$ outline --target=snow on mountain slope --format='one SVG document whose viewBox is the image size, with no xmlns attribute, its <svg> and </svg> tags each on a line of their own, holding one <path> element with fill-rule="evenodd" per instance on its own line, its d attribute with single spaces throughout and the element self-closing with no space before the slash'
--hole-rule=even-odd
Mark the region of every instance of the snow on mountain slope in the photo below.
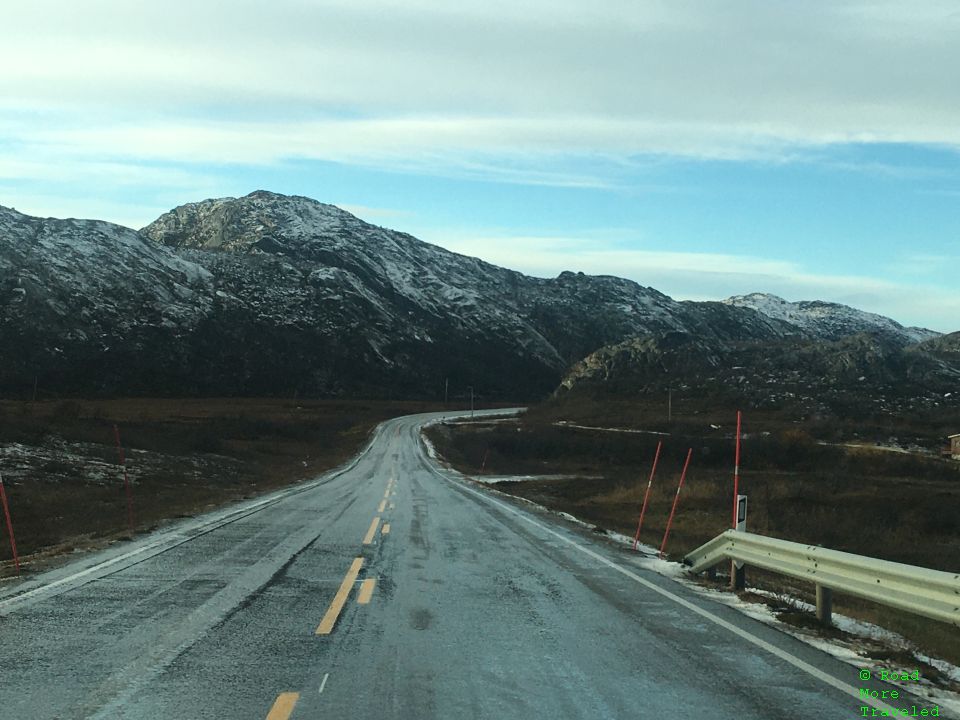
<svg viewBox="0 0 960 720">
<path fill-rule="evenodd" d="M 161 317 L 160 323 L 173 327 L 194 322 L 209 299 L 210 273 L 203 268 L 149 242 L 132 230 L 97 220 L 63 220 L 34 218 L 0 206 L 0 237 L 21 238 L 21 242 L 0 244 L 0 294 L 5 295 L 10 308 L 30 307 L 33 312 L 73 321 L 88 317 L 93 310 L 116 309 L 112 296 L 132 290 Z M 137 318 L 117 312 L 110 317 L 116 327 L 127 327 Z"/>
<path fill-rule="evenodd" d="M 765 315 L 791 324 L 818 337 L 835 340 L 845 336 L 865 332 L 878 332 L 906 343 L 915 343 L 939 336 L 938 332 L 918 327 L 905 327 L 890 318 L 856 309 L 845 305 L 820 301 L 789 302 L 775 295 L 763 293 L 753 293 L 747 295 L 730 297 L 722 302 L 730 306 L 751 308 Z"/>
<path fill-rule="evenodd" d="M 338 208 L 308 198 L 258 191 L 244 197 L 207 200 L 175 208 L 138 232 L 99 221 L 38 219 L 0 207 L 0 392 L 21 393 L 36 380 L 51 392 L 253 395 L 260 394 L 438 397 L 449 380 L 452 398 L 473 386 L 480 397 L 535 398 L 553 390 L 569 367 L 597 349 L 632 338 L 677 334 L 695 339 L 719 357 L 742 342 L 768 342 L 840 331 L 841 324 L 826 325 L 735 303 L 678 302 L 653 289 L 625 279 L 565 272 L 552 279 L 534 278 L 425 243 L 405 233 L 371 225 Z"/>
<path fill-rule="evenodd" d="M 212 276 L 204 268 L 151 243 L 132 230 L 101 221 L 39 219 L 0 206 L 0 343 L 3 360 L 0 379 L 13 377 L 56 375 L 58 383 L 70 385 L 72 379 L 80 379 L 80 387 L 108 388 L 114 381 L 113 375 L 132 356 L 141 352 L 150 353 L 194 331 L 209 309 L 213 299 Z"/>
<path fill-rule="evenodd" d="M 535 362 L 546 371 L 529 380 L 539 390 L 546 390 L 570 364 L 600 346 L 639 334 L 673 331 L 697 333 L 719 340 L 742 337 L 775 337 L 791 331 L 790 326 L 748 310 L 724 308 L 716 304 L 681 304 L 657 291 L 620 278 L 566 272 L 554 279 L 533 278 L 420 241 L 408 234 L 371 225 L 338 208 L 308 198 L 258 191 L 242 198 L 209 200 L 176 208 L 142 230 L 143 234 L 159 243 L 172 247 L 210 268 L 224 285 L 243 276 L 243 264 L 268 256 L 289 264 L 291 273 L 304 273 L 320 295 L 347 303 L 362 297 L 371 314 L 363 330 L 385 363 L 405 364 L 414 347 L 455 360 L 463 368 L 491 363 L 502 367 L 505 357 Z M 283 309 L 284 298 L 264 301 L 276 289 L 248 281 L 238 296 L 290 318 L 294 308 Z M 312 306 L 312 298 L 301 298 L 300 309 Z"/>
</svg>

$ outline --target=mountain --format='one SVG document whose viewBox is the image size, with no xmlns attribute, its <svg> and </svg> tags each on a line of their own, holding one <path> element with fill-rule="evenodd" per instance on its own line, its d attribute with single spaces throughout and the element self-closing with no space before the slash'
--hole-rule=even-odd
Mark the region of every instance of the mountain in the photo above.
<svg viewBox="0 0 960 720">
<path fill-rule="evenodd" d="M 425 243 L 405 233 L 371 225 L 338 208 L 308 198 L 258 191 L 244 197 L 207 200 L 177 207 L 138 232 L 100 221 L 39 219 L 0 206 L 0 393 L 23 396 L 37 381 L 42 394 L 283 395 L 441 398 L 448 380 L 452 398 L 465 398 L 471 385 L 479 397 L 517 400 L 541 397 L 554 389 L 571 366 L 592 352 L 637 337 L 685 337 L 721 353 L 742 344 L 812 340 L 825 330 L 732 303 L 678 302 L 653 289 L 619 278 L 567 272 L 550 279 L 531 277 Z"/>
<path fill-rule="evenodd" d="M 919 348 L 936 356 L 949 361 L 960 361 L 960 331 L 942 335 L 926 340 L 920 344 Z"/>
<path fill-rule="evenodd" d="M 144 373 L 151 373 L 150 384 L 169 382 L 189 372 L 192 359 L 185 347 L 209 312 L 213 298 L 212 277 L 206 269 L 153 244 L 132 230 L 101 221 L 41 219 L 0 207 L 0 391 L 16 394 L 42 378 L 44 388 L 56 387 L 61 392 L 108 392 L 115 388 L 133 389 Z M 153 363 L 154 357 L 163 357 L 164 363 Z"/>
<path fill-rule="evenodd" d="M 860 310 L 841 304 L 818 301 L 789 302 L 775 295 L 763 293 L 754 293 L 746 295 L 730 297 L 722 302 L 727 305 L 753 309 L 768 317 L 789 323 L 810 336 L 833 340 L 860 333 L 879 333 L 891 338 L 895 338 L 904 344 L 920 342 L 941 335 L 934 331 L 917 327 L 905 327 L 890 318 Z"/>
<path fill-rule="evenodd" d="M 246 313 L 268 338 L 276 327 L 290 326 L 310 356 L 288 376 L 305 377 L 312 393 L 381 392 L 387 386 L 405 394 L 436 394 L 448 376 L 461 394 L 469 384 L 488 395 L 533 397 L 550 392 L 571 364 L 599 346 L 644 332 L 687 331 L 715 339 L 778 337 L 793 330 L 790 326 L 748 310 L 728 308 L 717 303 L 681 304 L 657 291 L 623 279 L 566 272 L 553 279 L 533 278 L 425 243 L 405 233 L 371 225 L 338 208 L 306 198 L 259 191 L 242 198 L 210 200 L 178 207 L 141 230 L 144 236 L 211 270 L 218 292 L 217 312 Z M 322 355 L 337 362 L 318 376 Z M 257 344 L 262 354 L 269 357 L 272 340 Z M 234 357 L 241 348 L 229 347 L 223 353 Z M 279 356 L 271 363 L 286 364 Z"/>
<path fill-rule="evenodd" d="M 836 340 L 794 337 L 762 341 L 747 341 L 721 346 L 691 335 L 675 333 L 634 338 L 597 350 L 575 366 L 562 382 L 557 394 L 625 398 L 662 397 L 669 388 L 697 400 L 705 407 L 734 406 L 789 411 L 795 416 L 799 414 L 835 415 L 848 417 L 894 415 L 910 411 L 952 407 L 960 410 L 960 356 L 956 342 L 949 344 L 940 338 L 906 346 L 900 337 L 876 332 L 849 335 Z M 929 346 L 953 348 L 948 352 L 933 352 Z"/>
</svg>

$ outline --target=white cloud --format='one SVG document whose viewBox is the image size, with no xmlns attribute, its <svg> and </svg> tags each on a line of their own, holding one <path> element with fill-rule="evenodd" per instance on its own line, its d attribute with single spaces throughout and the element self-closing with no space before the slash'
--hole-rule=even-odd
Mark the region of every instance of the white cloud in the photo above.
<svg viewBox="0 0 960 720">
<path fill-rule="evenodd" d="M 135 229 L 139 228 L 168 210 L 170 207 L 116 201 L 106 197 L 85 197 L 81 198 L 28 192 L 19 192 L 15 203 L 2 200 L 5 193 L 0 183 L 0 204 L 14 207 L 19 212 L 36 217 L 73 218 L 102 220 Z"/>
<path fill-rule="evenodd" d="M 414 214 L 410 211 L 386 208 L 378 208 L 355 204 L 334 202 L 336 206 L 356 216 L 369 222 L 372 219 L 409 217 Z"/>
<path fill-rule="evenodd" d="M 848 141 L 903 141 L 960 146 L 960 88 L 950 69 L 960 65 L 959 20 L 952 2 L 930 2 L 905 8 L 888 2 L 771 3 L 766 0 L 671 2 L 612 0 L 593 6 L 571 0 L 423 2 L 320 2 L 309 0 L 222 3 L 211 0 L 146 4 L 109 0 L 75 3 L 35 0 L 6 7 L 0 38 L 0 64 L 17 71 L 0 74 L 0 95 L 6 108 L 47 109 L 53 119 L 46 128 L 31 120 L 20 123 L 17 133 L 24 142 L 50 142 L 92 152 L 116 139 L 115 153 L 150 158 L 166 152 L 181 160 L 245 158 L 256 163 L 289 156 L 382 161 L 438 150 L 451 163 L 483 153 L 563 152 L 664 153 L 697 157 L 782 156 L 785 147 Z"/>
</svg>

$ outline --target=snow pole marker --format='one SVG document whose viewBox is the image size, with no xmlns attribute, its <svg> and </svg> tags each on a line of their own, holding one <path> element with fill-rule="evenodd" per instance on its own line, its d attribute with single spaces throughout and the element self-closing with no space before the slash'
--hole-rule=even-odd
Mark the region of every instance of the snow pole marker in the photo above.
<svg viewBox="0 0 960 720">
<path fill-rule="evenodd" d="M 662 449 L 662 441 L 658 441 L 655 456 L 645 493 L 639 518 L 638 526 L 635 535 L 633 545 L 633 551 L 637 550 L 639 538 L 645 514 L 647 507 L 652 484 L 655 474 L 659 457 Z"/>
<path fill-rule="evenodd" d="M 740 467 L 741 443 L 741 411 L 737 410 L 736 438 L 735 455 L 734 478 L 733 500 L 732 523 L 732 527 L 736 530 L 737 524 L 738 506 Z"/>
<path fill-rule="evenodd" d="M 740 526 L 739 517 L 740 494 L 739 490 L 741 449 L 741 425 L 742 413 L 738 409 L 737 414 L 734 479 L 732 529 L 737 530 L 745 528 L 746 499 L 744 495 L 744 510 L 743 527 Z M 731 559 L 730 572 L 730 578 L 731 590 L 736 591 L 745 589 L 745 571 L 743 563 Z"/>
<path fill-rule="evenodd" d="M 134 531 L 134 522 L 132 493 L 128 475 L 124 451 L 121 442 L 118 426 L 115 423 L 114 428 L 115 437 L 119 458 L 119 462 L 123 469 L 124 484 L 127 503 L 127 521 L 130 534 L 132 538 Z"/>
<path fill-rule="evenodd" d="M 689 448 L 683 468 L 671 511 L 665 531 L 660 550 L 660 557 L 663 558 L 669 535 L 683 485 L 692 454 L 692 448 Z"/>
<path fill-rule="evenodd" d="M 11 547 L 13 558 L 15 565 L 18 578 L 21 573 L 21 569 L 10 512 L 2 475 L 0 475 L 0 501 L 2 501 L 4 514 L 8 531 L 8 535 Z"/>
</svg>

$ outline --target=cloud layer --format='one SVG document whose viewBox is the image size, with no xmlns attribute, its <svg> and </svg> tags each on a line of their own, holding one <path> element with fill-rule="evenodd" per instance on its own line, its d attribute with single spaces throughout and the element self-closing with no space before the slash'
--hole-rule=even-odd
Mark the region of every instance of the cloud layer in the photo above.
<svg viewBox="0 0 960 720">
<path fill-rule="evenodd" d="M 6 110 L 31 108 L 4 125 L 14 144 L 101 157 L 105 151 L 115 157 L 267 162 L 287 157 L 312 157 L 340 161 L 429 162 L 420 156 L 439 153 L 445 163 L 498 153 L 660 153 L 696 157 L 779 157 L 794 147 L 836 142 L 887 141 L 960 145 L 960 87 L 950 69 L 960 66 L 960 17 L 954 3 L 840 2 L 793 3 L 764 0 L 669 2 L 608 1 L 594 9 L 581 2 L 347 2 L 284 0 L 272 3 L 195 1 L 147 5 L 116 0 L 72 3 L 36 0 L 6 8 L 0 60 L 11 72 L 0 74 L 0 97 Z"/>
</svg>

